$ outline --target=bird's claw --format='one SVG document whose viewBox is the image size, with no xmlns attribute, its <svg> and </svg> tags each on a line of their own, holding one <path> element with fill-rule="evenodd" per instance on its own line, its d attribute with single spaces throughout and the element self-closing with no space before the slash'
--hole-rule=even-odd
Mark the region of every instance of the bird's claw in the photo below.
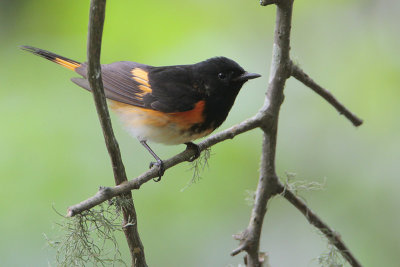
<svg viewBox="0 0 400 267">
<path fill-rule="evenodd" d="M 184 144 L 188 147 L 185 149 L 192 150 L 196 153 L 188 160 L 188 162 L 192 162 L 198 158 L 199 158 L 200 154 L 201 154 L 201 150 L 200 150 L 199 146 L 191 142 L 186 143 Z"/>
<path fill-rule="evenodd" d="M 153 178 L 153 181 L 158 182 L 160 181 L 165 172 L 165 168 L 164 163 L 161 159 L 160 161 L 154 162 L 150 162 L 149 168 L 151 169 L 154 166 L 158 166 L 158 178 Z"/>
</svg>

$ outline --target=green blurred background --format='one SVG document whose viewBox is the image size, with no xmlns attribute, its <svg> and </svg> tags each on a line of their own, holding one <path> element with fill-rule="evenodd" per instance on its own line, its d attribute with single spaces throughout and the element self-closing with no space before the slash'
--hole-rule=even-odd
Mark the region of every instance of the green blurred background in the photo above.
<svg viewBox="0 0 400 267">
<path fill-rule="evenodd" d="M 318 96 L 295 80 L 288 81 L 280 121 L 277 156 L 277 166 L 280 177 L 285 177 L 285 172 L 297 172 L 297 179 L 322 182 L 326 179 L 326 190 L 302 194 L 312 208 L 331 226 L 337 230 L 359 260 L 366 266 L 400 266 L 400 236 L 399 191 L 400 121 L 399 116 L 400 52 L 399 2 L 363 0 L 343 1 L 310 1 L 295 1 L 292 32 L 292 57 L 316 80 L 366 122 L 356 129 Z M 47 248 L 43 232 L 51 237 L 57 235 L 58 228 L 53 225 L 61 219 L 52 209 L 52 205 L 63 214 L 68 206 L 79 202 L 94 194 L 100 185 L 109 186 L 113 184 L 111 168 L 91 96 L 68 80 L 74 73 L 18 49 L 18 45 L 32 45 L 81 61 L 85 61 L 89 1 L 26 1 L 0 0 L 0 110 L 1 114 L 0 153 L 0 266 L 45 266 L 53 262 L 54 251 Z M 102 63 L 129 60 L 155 65 L 191 64 L 219 54 L 237 60 L 248 71 L 261 73 L 264 77 L 249 82 L 241 92 L 222 130 L 253 115 L 263 103 L 268 79 L 275 14 L 275 7 L 260 7 L 257 1 L 182 1 L 108 1 L 103 41 Z M 149 266 L 239 266 L 243 256 L 230 257 L 228 253 L 239 245 L 231 236 L 247 226 L 251 208 L 246 201 L 246 190 L 254 190 L 258 179 L 261 133 L 255 130 L 213 147 L 209 167 L 203 171 L 201 181 L 182 191 L 193 175 L 187 162 L 167 171 L 161 183 L 149 182 L 134 194 L 139 219 L 138 223 Z M 263 229 L 261 249 L 269 253 L 271 266 L 316 266 L 314 259 L 326 250 L 326 242 L 306 221 L 302 215 L 284 200 L 278 197 L 270 203 Z M 146 170 L 151 157 L 136 140 L 130 138 L 113 116 L 114 126 L 129 177 L 133 178 Z M 153 145 L 162 158 L 170 157 L 186 147 Z M 124 239 L 119 237 L 125 260 L 128 256 Z"/>
</svg>

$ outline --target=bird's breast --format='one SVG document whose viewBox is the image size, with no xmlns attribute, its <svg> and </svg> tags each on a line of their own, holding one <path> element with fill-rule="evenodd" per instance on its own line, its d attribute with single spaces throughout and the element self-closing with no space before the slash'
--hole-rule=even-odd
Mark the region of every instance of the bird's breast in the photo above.
<svg viewBox="0 0 400 267">
<path fill-rule="evenodd" d="M 182 144 L 200 138 L 209 134 L 215 129 L 212 128 L 199 127 L 204 124 L 205 118 L 204 114 L 205 102 L 201 101 L 197 102 L 194 108 L 188 111 L 182 112 L 166 113 L 154 110 L 134 106 L 115 101 L 109 101 L 110 107 L 117 115 L 123 123 L 125 127 L 131 135 L 136 137 L 140 140 L 146 140 L 159 143 L 168 144 Z"/>
</svg>

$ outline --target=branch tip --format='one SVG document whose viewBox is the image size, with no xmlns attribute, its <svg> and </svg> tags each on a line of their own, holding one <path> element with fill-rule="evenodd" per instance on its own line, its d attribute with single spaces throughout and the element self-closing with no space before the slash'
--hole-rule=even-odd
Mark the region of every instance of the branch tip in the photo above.
<svg viewBox="0 0 400 267">
<path fill-rule="evenodd" d="M 236 240 L 241 241 L 245 240 L 244 239 L 243 233 L 238 233 L 240 234 L 235 234 L 231 236 Z"/>
<path fill-rule="evenodd" d="M 322 232 L 326 237 L 332 245 L 336 247 L 343 257 L 345 259 L 349 262 L 351 266 L 356 267 L 363 267 L 348 248 L 342 239 L 340 233 L 334 230 L 330 227 L 315 213 L 310 209 L 304 201 L 297 196 L 290 190 L 286 189 L 282 195 L 295 207 L 302 213 L 310 224 L 314 226 Z"/>
<path fill-rule="evenodd" d="M 232 256 L 236 256 L 237 255 L 243 251 L 246 251 L 247 250 L 247 246 L 248 245 L 244 244 L 240 246 L 239 247 L 232 251 L 230 255 Z"/>
<path fill-rule="evenodd" d="M 67 210 L 67 214 L 66 217 L 72 217 L 76 214 L 73 213 L 73 209 L 72 211 L 69 207 Z"/>
<path fill-rule="evenodd" d="M 260 5 L 262 6 L 266 6 L 274 4 L 277 4 L 278 2 L 278 0 L 260 0 Z"/>
<path fill-rule="evenodd" d="M 360 126 L 364 121 L 358 117 L 354 114 L 341 103 L 333 96 L 331 92 L 325 89 L 319 85 L 307 74 L 297 65 L 291 61 L 291 76 L 292 76 L 326 100 L 329 103 L 337 110 L 339 114 L 343 115 L 356 127 Z"/>
</svg>

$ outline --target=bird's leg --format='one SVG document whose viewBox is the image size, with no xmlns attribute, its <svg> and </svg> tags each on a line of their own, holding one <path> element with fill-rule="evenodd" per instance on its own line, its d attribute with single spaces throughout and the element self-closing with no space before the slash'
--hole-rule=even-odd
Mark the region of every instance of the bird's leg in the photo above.
<svg viewBox="0 0 400 267">
<path fill-rule="evenodd" d="M 156 160 L 158 162 L 150 162 L 150 164 L 149 168 L 151 168 L 155 165 L 158 166 L 159 170 L 158 171 L 158 175 L 159 175 L 158 179 L 154 178 L 153 180 L 156 182 L 159 182 L 165 171 L 164 163 L 163 162 L 155 153 L 148 145 L 146 142 L 147 141 L 140 141 L 140 142 L 149 152 Z"/>
<path fill-rule="evenodd" d="M 197 159 L 200 155 L 201 152 L 199 146 L 191 142 L 188 142 L 184 144 L 186 145 L 188 150 L 193 150 L 195 152 L 194 156 L 189 159 L 188 162 L 192 162 Z"/>
</svg>

